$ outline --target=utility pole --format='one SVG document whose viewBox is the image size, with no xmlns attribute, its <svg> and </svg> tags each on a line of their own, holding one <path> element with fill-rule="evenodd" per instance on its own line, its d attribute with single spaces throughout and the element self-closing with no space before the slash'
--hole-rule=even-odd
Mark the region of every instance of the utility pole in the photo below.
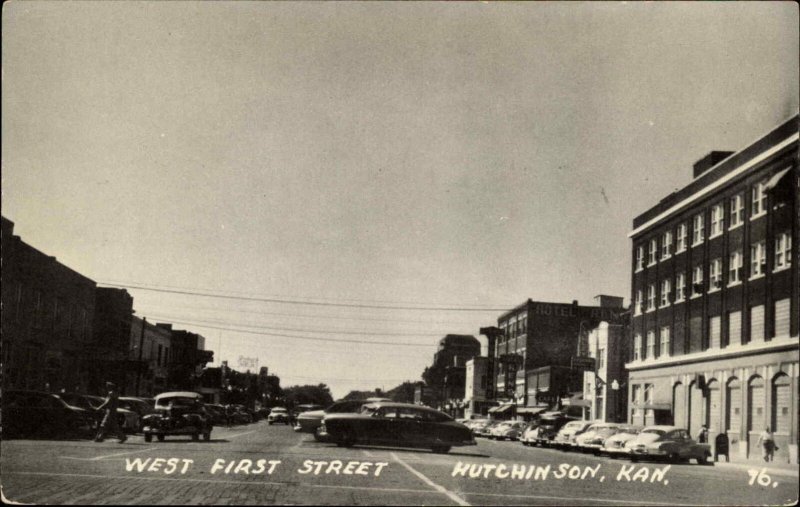
<svg viewBox="0 0 800 507">
<path fill-rule="evenodd" d="M 137 367 L 137 374 L 135 388 L 137 398 L 140 394 L 140 383 L 142 366 L 143 352 L 143 345 L 145 330 L 147 323 L 145 316 L 142 321 L 142 326 L 140 336 L 139 345 L 139 349 Z"/>
</svg>

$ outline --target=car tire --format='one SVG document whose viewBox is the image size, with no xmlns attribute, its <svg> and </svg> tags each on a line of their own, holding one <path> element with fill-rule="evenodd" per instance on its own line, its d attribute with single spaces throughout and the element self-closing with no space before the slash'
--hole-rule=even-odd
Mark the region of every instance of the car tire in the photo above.
<svg viewBox="0 0 800 507">
<path fill-rule="evenodd" d="M 159 442 L 163 442 L 165 439 L 165 435 L 161 434 L 159 434 L 158 433 L 157 438 Z"/>
<path fill-rule="evenodd" d="M 268 421 L 268 425 L 273 425 L 273 421 Z"/>
<path fill-rule="evenodd" d="M 337 446 L 342 447 L 353 447 L 356 439 L 354 434 L 350 430 L 345 430 L 342 434 L 338 442 L 337 441 Z"/>
<path fill-rule="evenodd" d="M 203 433 L 203 440 L 207 442 L 210 441 L 211 435 L 211 433 L 210 432 L 207 432 Z"/>
<path fill-rule="evenodd" d="M 680 463 L 681 461 L 680 456 L 676 453 L 672 452 L 667 456 L 667 460 L 671 463 Z"/>
<path fill-rule="evenodd" d="M 449 452 L 451 448 L 450 446 L 441 445 L 437 445 L 432 447 L 432 452 L 438 454 L 445 454 Z"/>
<path fill-rule="evenodd" d="M 636 463 L 640 460 L 639 459 L 637 456 L 633 455 L 630 456 L 630 461 L 634 463 Z"/>
<path fill-rule="evenodd" d="M 705 453 L 702 458 L 697 458 L 697 463 L 700 465 L 713 466 L 713 462 L 709 461 L 710 455 L 709 453 Z"/>
<path fill-rule="evenodd" d="M 199 433 L 193 433 L 191 436 L 192 441 L 199 441 L 200 437 Z"/>
<path fill-rule="evenodd" d="M 152 442 L 152 434 L 149 433 L 145 433 L 144 436 L 144 441 L 150 443 L 148 442 Z"/>
</svg>

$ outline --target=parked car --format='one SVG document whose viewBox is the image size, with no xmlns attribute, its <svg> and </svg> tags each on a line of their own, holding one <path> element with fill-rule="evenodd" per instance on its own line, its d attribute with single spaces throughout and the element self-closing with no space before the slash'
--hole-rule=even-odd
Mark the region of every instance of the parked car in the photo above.
<svg viewBox="0 0 800 507">
<path fill-rule="evenodd" d="M 525 427 L 525 423 L 520 421 L 506 421 L 492 428 L 489 437 L 490 439 L 503 440 L 516 440 Z"/>
<path fill-rule="evenodd" d="M 290 415 L 287 409 L 283 407 L 273 407 L 267 419 L 268 424 L 271 425 L 277 423 L 282 423 L 288 425 L 290 424 Z"/>
<path fill-rule="evenodd" d="M 698 464 L 712 464 L 707 460 L 711 455 L 710 445 L 698 443 L 691 438 L 687 430 L 673 426 L 656 425 L 644 428 L 637 436 L 626 443 L 625 447 L 631 460 L 636 462 L 640 459 L 662 459 L 674 462 L 687 461 L 694 458 Z"/>
<path fill-rule="evenodd" d="M 544 447 L 548 447 L 554 444 L 555 438 L 563 426 L 569 422 L 576 420 L 559 411 L 552 411 L 541 414 L 539 420 L 539 427 L 535 437 L 534 445 L 540 445 Z"/>
<path fill-rule="evenodd" d="M 627 455 L 628 453 L 627 449 L 625 449 L 625 444 L 639 434 L 643 428 L 641 426 L 623 425 L 618 428 L 617 433 L 606 438 L 600 451 L 601 454 L 606 454 L 613 457 L 621 455 Z"/>
<path fill-rule="evenodd" d="M 470 419 L 463 423 L 466 426 L 475 433 L 476 429 L 480 427 L 485 425 L 491 421 L 485 418 L 479 418 L 477 419 Z"/>
<path fill-rule="evenodd" d="M 313 434 L 318 441 L 322 438 L 316 433 L 322 423 L 323 418 L 328 414 L 343 413 L 359 413 L 366 402 L 365 400 L 344 400 L 335 402 L 323 410 L 312 410 L 306 411 L 298 415 L 293 431 Z"/>
<path fill-rule="evenodd" d="M 536 441 L 539 431 L 540 423 L 537 421 L 535 422 L 528 423 L 519 436 L 519 440 L 522 444 L 526 446 L 530 446 L 535 445 Z"/>
<path fill-rule="evenodd" d="M 559 431 L 553 440 L 553 444 L 554 446 L 563 450 L 568 450 L 574 442 L 576 436 L 586 431 L 592 423 L 592 421 L 569 421 Z"/>
<path fill-rule="evenodd" d="M 580 434 L 575 437 L 575 442 L 573 447 L 581 451 L 598 454 L 606 438 L 618 432 L 621 424 L 600 422 L 591 425 L 586 431 Z"/>
<path fill-rule="evenodd" d="M 74 436 L 87 437 L 91 435 L 95 426 L 93 414 L 85 409 L 70 404 L 55 394 L 36 391 L 12 390 L 2 392 L 2 438 L 23 437 L 36 435 L 57 437 L 66 436 Z"/>
<path fill-rule="evenodd" d="M 155 412 L 155 408 L 143 399 L 135 397 L 119 397 L 119 406 L 125 409 L 136 413 L 139 417 L 139 422 L 137 431 L 141 431 L 143 427 L 143 419 L 145 416 Z"/>
<path fill-rule="evenodd" d="M 211 418 L 204 408 L 201 395 L 196 392 L 164 392 L 155 397 L 155 413 L 146 416 L 143 430 L 145 442 L 151 442 L 154 434 L 159 441 L 163 441 L 167 435 L 190 435 L 193 440 L 199 440 L 201 434 L 205 441 L 209 441 L 213 426 Z"/>
<path fill-rule="evenodd" d="M 326 415 L 319 434 L 340 446 L 348 447 L 356 444 L 381 445 L 428 448 L 437 453 L 446 453 L 454 446 L 477 445 L 469 428 L 453 420 L 449 415 L 430 408 L 417 405 L 391 402 L 379 402 L 366 405 L 363 411 L 357 414 L 342 413 Z"/>
<path fill-rule="evenodd" d="M 117 410 L 118 423 L 124 432 L 134 433 L 140 430 L 140 416 L 135 412 L 126 408 L 119 404 Z M 106 398 L 101 396 L 85 395 L 85 396 L 96 409 L 102 405 L 105 402 Z M 102 418 L 102 413 L 98 415 Z"/>
<path fill-rule="evenodd" d="M 476 426 L 473 432 L 476 437 L 483 437 L 488 438 L 491 434 L 492 429 L 505 421 L 493 420 L 488 420 L 486 423 Z"/>
<path fill-rule="evenodd" d="M 225 407 L 221 405 L 217 404 L 204 404 L 204 408 L 209 417 L 214 425 L 228 425 L 228 418 L 226 414 Z"/>
<path fill-rule="evenodd" d="M 254 421 L 253 415 L 242 405 L 231 405 L 228 411 L 228 416 L 232 424 L 248 424 Z"/>
</svg>

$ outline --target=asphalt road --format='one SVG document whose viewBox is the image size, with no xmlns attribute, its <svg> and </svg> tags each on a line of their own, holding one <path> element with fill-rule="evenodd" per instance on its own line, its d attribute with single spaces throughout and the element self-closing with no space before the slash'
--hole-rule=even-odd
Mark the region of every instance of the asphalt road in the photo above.
<svg viewBox="0 0 800 507">
<path fill-rule="evenodd" d="M 287 426 L 268 426 L 264 421 L 250 425 L 215 429 L 210 442 L 191 442 L 188 437 L 174 437 L 164 442 L 145 443 L 140 435 L 131 437 L 124 445 L 111 440 L 99 444 L 88 441 L 11 440 L 0 443 L 0 479 L 5 499 L 23 503 L 86 504 L 259 504 L 500 505 L 789 505 L 797 499 L 798 478 L 790 473 L 752 479 L 746 468 L 640 463 L 524 446 L 519 443 L 479 440 L 478 446 L 455 448 L 445 456 L 426 451 L 367 447 L 342 448 L 315 442 L 310 435 L 296 434 Z"/>
</svg>

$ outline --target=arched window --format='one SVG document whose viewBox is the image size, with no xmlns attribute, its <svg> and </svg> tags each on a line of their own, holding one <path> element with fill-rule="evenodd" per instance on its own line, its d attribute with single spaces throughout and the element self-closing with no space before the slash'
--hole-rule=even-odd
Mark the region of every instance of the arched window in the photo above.
<svg viewBox="0 0 800 507">
<path fill-rule="evenodd" d="M 685 390 L 684 385 L 680 382 L 676 382 L 673 387 L 673 396 L 672 400 L 673 404 L 673 423 L 675 426 L 682 427 L 685 425 Z"/>
<path fill-rule="evenodd" d="M 772 403 L 771 426 L 772 431 L 777 432 L 789 432 L 790 420 L 790 412 L 791 384 L 789 376 L 782 372 L 774 377 L 772 383 L 772 390 L 771 397 Z"/>
<path fill-rule="evenodd" d="M 725 426 L 727 431 L 735 433 L 739 432 L 741 428 L 741 414 L 742 400 L 740 382 L 738 378 L 733 377 L 727 382 L 726 391 L 726 397 L 727 405 Z"/>
<path fill-rule="evenodd" d="M 707 384 L 708 394 L 706 401 L 706 422 L 710 435 L 717 435 L 722 431 L 721 422 L 721 395 L 719 382 L 715 379 L 711 379 Z"/>
<path fill-rule="evenodd" d="M 764 379 L 757 375 L 752 377 L 748 383 L 748 404 L 747 427 L 748 431 L 758 431 L 762 430 L 765 423 L 764 412 L 765 399 L 764 392 Z"/>
</svg>

